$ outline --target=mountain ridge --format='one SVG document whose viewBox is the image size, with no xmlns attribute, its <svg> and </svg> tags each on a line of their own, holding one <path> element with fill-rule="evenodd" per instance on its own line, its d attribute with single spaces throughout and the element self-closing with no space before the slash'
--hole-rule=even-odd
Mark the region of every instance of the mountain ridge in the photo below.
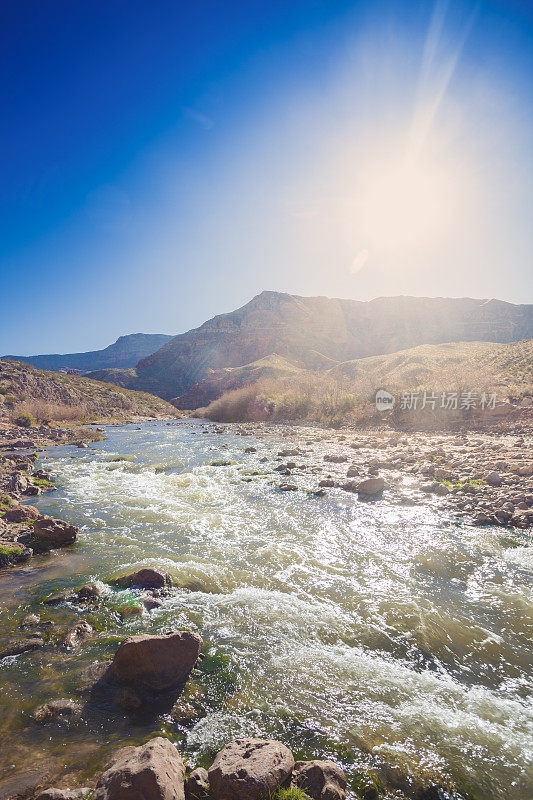
<svg viewBox="0 0 533 800">
<path fill-rule="evenodd" d="M 135 368 L 126 372 L 101 370 L 90 375 L 94 378 L 154 393 L 168 400 L 182 395 L 206 376 L 209 370 L 242 367 L 274 354 L 302 368 L 322 371 L 338 363 L 375 355 L 383 355 L 423 344 L 438 344 L 457 341 L 489 341 L 501 343 L 533 338 L 533 305 L 518 305 L 495 299 L 455 298 L 381 297 L 368 301 L 321 297 L 307 297 L 265 290 L 237 310 L 215 316 L 198 327 L 174 337 L 155 352 L 141 359 Z"/>
<path fill-rule="evenodd" d="M 139 360 L 157 350 L 174 337 L 164 334 L 150 334 L 137 333 L 119 336 L 115 342 L 102 349 L 80 353 L 54 354 L 44 354 L 29 356 L 6 355 L 1 358 L 30 364 L 38 368 L 56 371 L 60 369 L 76 369 L 85 372 L 109 368 L 120 368 L 125 369 L 136 366 Z"/>
</svg>

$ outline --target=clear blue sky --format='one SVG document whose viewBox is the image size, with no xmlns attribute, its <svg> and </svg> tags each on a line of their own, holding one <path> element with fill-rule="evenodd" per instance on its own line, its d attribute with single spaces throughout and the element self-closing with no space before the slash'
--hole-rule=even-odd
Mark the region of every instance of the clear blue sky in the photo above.
<svg viewBox="0 0 533 800">
<path fill-rule="evenodd" d="M 218 313 L 234 309 L 264 289 L 365 299 L 392 294 L 499 297 L 514 302 L 532 302 L 533 114 L 533 4 L 529 2 L 410 2 L 406 0 L 224 0 L 4 0 L 0 5 L 0 170 L 0 353 L 24 354 L 86 350 L 107 345 L 119 335 L 136 331 L 179 333 Z"/>
</svg>

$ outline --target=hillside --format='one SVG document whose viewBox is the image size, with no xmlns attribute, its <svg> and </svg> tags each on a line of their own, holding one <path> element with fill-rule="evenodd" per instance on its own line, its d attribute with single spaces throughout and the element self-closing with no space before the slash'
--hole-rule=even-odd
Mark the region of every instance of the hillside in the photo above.
<svg viewBox="0 0 533 800">
<path fill-rule="evenodd" d="M 160 398 L 144 393 L 134 392 L 76 375 L 63 375 L 38 369 L 30 365 L 8 360 L 0 360 L 0 420 L 11 420 L 22 414 L 29 415 L 37 420 L 71 421 L 82 422 L 94 419 L 110 419 L 117 420 L 140 416 L 171 416 L 177 413 L 174 408 Z"/>
<path fill-rule="evenodd" d="M 326 424 L 367 423 L 375 416 L 374 395 L 379 388 L 384 388 L 395 396 L 394 418 L 396 422 L 408 421 L 413 426 L 449 426 L 465 422 L 465 415 L 460 408 L 456 414 L 441 410 L 440 399 L 443 392 L 473 392 L 477 398 L 477 410 L 469 416 L 469 422 L 478 417 L 483 424 L 506 423 L 530 418 L 533 407 L 533 339 L 503 344 L 476 342 L 447 343 L 439 345 L 423 345 L 388 355 L 364 358 L 342 363 L 326 372 L 298 371 L 288 377 L 263 378 L 223 393 L 204 408 L 199 408 L 194 415 L 218 421 L 265 420 L 289 420 L 315 422 Z M 438 399 L 434 410 L 429 408 L 423 413 L 401 413 L 400 395 L 404 392 L 414 392 L 422 396 L 423 391 L 434 392 Z M 496 394 L 496 408 L 479 415 L 479 403 L 482 393 Z"/>
<path fill-rule="evenodd" d="M 119 337 L 115 342 L 104 349 L 82 353 L 56 354 L 50 354 L 30 356 L 17 356 L 7 355 L 2 358 L 28 363 L 41 369 L 56 370 L 64 368 L 77 369 L 84 372 L 109 368 L 119 368 L 124 369 L 135 366 L 139 360 L 152 354 L 173 337 L 163 334 L 146 334 L 138 333 Z"/>
<path fill-rule="evenodd" d="M 513 304 L 495 300 L 401 297 L 385 297 L 366 302 L 318 297 L 301 297 L 275 292 L 263 292 L 241 308 L 230 313 L 217 316 L 197 328 L 175 337 L 153 354 L 140 360 L 135 370 L 125 373 L 101 371 L 94 377 L 133 388 L 152 392 L 168 399 L 184 394 L 213 370 L 241 367 L 275 354 L 301 368 L 324 371 L 339 363 L 369 356 L 386 354 L 423 344 L 436 344 L 453 341 L 479 341 L 508 342 L 533 337 L 533 306 Z"/>
</svg>

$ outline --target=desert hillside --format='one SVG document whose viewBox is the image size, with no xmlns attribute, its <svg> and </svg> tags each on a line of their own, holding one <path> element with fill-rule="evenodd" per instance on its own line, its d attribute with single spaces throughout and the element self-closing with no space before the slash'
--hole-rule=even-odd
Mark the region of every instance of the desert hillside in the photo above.
<svg viewBox="0 0 533 800">
<path fill-rule="evenodd" d="M 169 416 L 176 412 L 171 405 L 159 398 L 145 393 L 130 391 L 76 375 L 63 375 L 39 369 L 27 364 L 0 359 L 0 419 L 9 420 L 25 414 L 37 420 L 74 421 L 88 421 L 95 418 L 119 420 L 136 416 Z"/>
<path fill-rule="evenodd" d="M 387 355 L 365 358 L 344 362 L 325 372 L 297 369 L 291 375 L 261 376 L 257 381 L 245 380 L 248 374 L 241 369 L 232 371 L 235 378 L 239 377 L 243 382 L 240 387 L 224 391 L 225 379 L 219 377 L 220 396 L 196 411 L 194 415 L 218 421 L 259 420 L 300 420 L 330 425 L 371 422 L 375 414 L 375 392 L 383 387 L 396 397 L 394 422 L 408 421 L 413 425 L 444 427 L 479 421 L 484 424 L 503 423 L 508 424 L 518 419 L 529 420 L 533 404 L 533 339 L 503 344 L 466 342 L 419 346 Z M 401 407 L 401 393 L 417 393 L 422 397 L 424 391 L 436 394 L 435 408 L 403 413 Z M 201 398 L 203 388 L 207 397 L 215 392 L 215 374 L 194 386 L 194 398 Z M 456 413 L 441 410 L 442 393 L 456 392 L 460 403 Z M 467 392 L 473 393 L 477 407 L 471 410 L 461 409 L 460 397 Z M 488 398 L 495 395 L 495 407 L 479 414 L 482 394 Z M 179 407 L 185 407 L 186 395 L 173 401 Z"/>
<path fill-rule="evenodd" d="M 100 371 L 93 377 L 157 394 L 167 399 L 182 395 L 207 375 L 208 371 L 240 367 L 276 354 L 299 367 L 323 371 L 348 360 L 389 353 L 423 344 L 436 344 L 453 341 L 509 342 L 533 337 L 533 307 L 494 300 L 439 298 L 385 297 L 366 302 L 318 297 L 301 297 L 275 292 L 263 292 L 240 309 L 213 318 L 198 328 L 173 338 L 156 352 L 140 361 L 135 369 L 126 373 Z"/>
</svg>

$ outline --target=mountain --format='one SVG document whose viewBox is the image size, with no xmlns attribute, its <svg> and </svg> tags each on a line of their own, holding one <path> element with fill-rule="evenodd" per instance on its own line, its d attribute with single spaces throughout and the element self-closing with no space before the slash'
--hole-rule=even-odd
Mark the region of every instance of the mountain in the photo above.
<svg viewBox="0 0 533 800">
<path fill-rule="evenodd" d="M 459 341 L 509 342 L 533 337 L 533 305 L 513 305 L 504 301 L 460 298 L 381 297 L 368 302 L 317 297 L 302 297 L 266 290 L 238 310 L 217 316 L 195 329 L 174 337 L 154 353 L 140 360 L 135 369 L 126 372 L 101 370 L 90 377 L 150 392 L 167 399 L 182 395 L 207 375 L 208 371 L 245 366 L 274 354 L 300 368 L 323 371 L 343 362 L 359 358 L 390 353 L 419 345 Z"/>
<path fill-rule="evenodd" d="M 138 333 L 119 337 L 115 342 L 104 349 L 83 353 L 57 354 L 50 354 L 30 356 L 16 356 L 8 355 L 3 358 L 31 364 L 36 367 L 56 371 L 60 369 L 75 369 L 85 372 L 109 368 L 124 368 L 134 367 L 140 359 L 150 355 L 170 340 L 171 336 L 163 334 L 146 334 Z"/>
<path fill-rule="evenodd" d="M 64 375 L 51 371 L 42 370 L 25 363 L 0 359 L 0 423 L 19 414 L 29 414 L 37 420 L 46 420 L 82 422 L 94 419 L 110 419 L 119 421 L 140 416 L 171 417 L 178 413 L 173 407 L 160 398 L 143 393 L 131 391 L 107 384 L 98 382 L 79 375 Z"/>
</svg>

